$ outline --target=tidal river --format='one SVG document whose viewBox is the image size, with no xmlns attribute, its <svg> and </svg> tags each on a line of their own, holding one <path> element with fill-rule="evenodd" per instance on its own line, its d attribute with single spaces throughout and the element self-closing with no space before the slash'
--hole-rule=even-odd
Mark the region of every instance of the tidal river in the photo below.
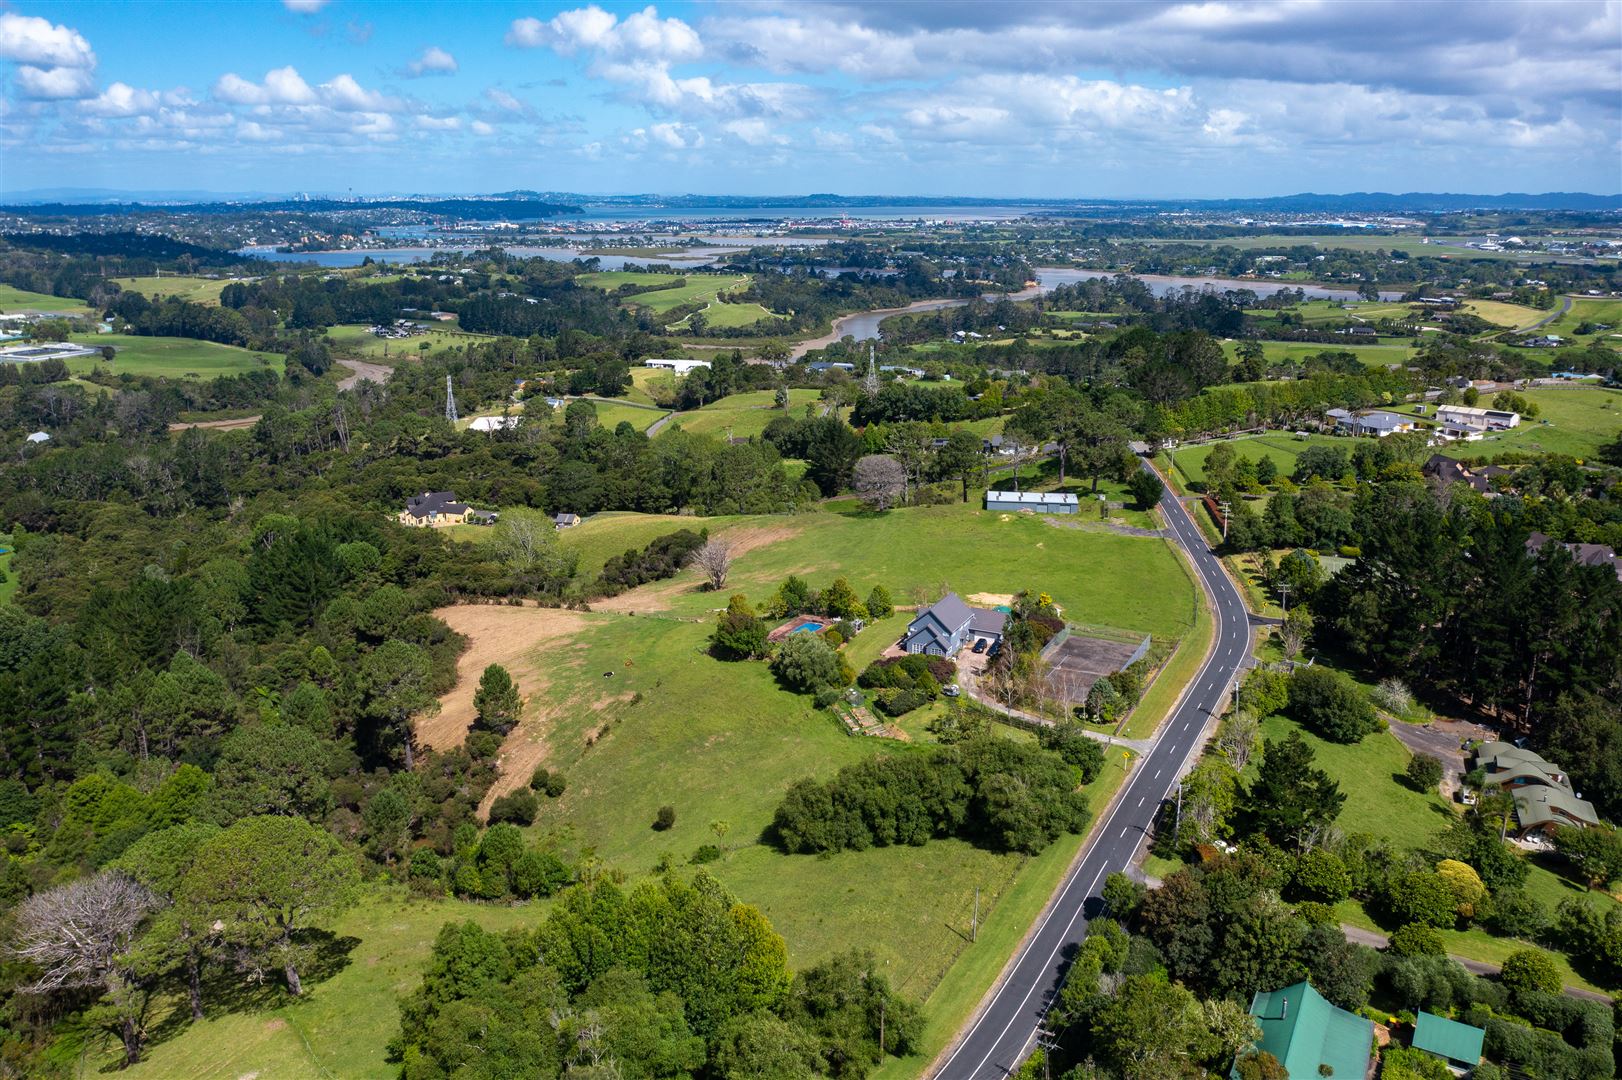
<svg viewBox="0 0 1622 1080">
<path fill-rule="evenodd" d="M 1142 280 L 1156 296 L 1164 297 L 1188 287 L 1226 291 L 1249 289 L 1264 297 L 1285 288 L 1299 288 L 1308 299 L 1358 300 L 1355 290 L 1282 282 L 1156 275 L 1132 275 Z M 858 340 L 876 339 L 880 336 L 879 323 L 892 315 L 945 309 L 965 305 L 966 300 L 930 300 L 918 302 L 903 308 L 879 309 L 847 315 L 835 321 L 832 334 L 797 344 L 792 354 L 796 357 L 833 343 L 848 335 Z M 1115 272 L 1052 267 L 1036 269 L 1038 285 L 1009 295 L 1009 299 L 1024 300 L 1045 294 L 1060 286 L 1090 279 L 1113 277 Z M 1397 292 L 1380 292 L 1381 301 L 1396 301 L 1402 296 Z M 995 300 L 1002 294 L 986 294 L 984 299 Z"/>
</svg>

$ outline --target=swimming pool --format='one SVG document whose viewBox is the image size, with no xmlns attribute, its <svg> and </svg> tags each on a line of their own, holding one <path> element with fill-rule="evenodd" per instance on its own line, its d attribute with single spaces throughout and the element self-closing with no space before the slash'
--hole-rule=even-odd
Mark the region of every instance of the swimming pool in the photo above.
<svg viewBox="0 0 1622 1080">
<path fill-rule="evenodd" d="M 823 629 L 823 624 L 816 622 L 805 622 L 794 628 L 790 633 L 807 632 L 815 633 Z"/>
</svg>

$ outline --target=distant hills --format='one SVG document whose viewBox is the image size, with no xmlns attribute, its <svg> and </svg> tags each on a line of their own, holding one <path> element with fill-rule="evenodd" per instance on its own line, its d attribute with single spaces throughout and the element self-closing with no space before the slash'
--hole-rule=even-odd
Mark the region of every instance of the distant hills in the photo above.
<svg viewBox="0 0 1622 1080">
<path fill-rule="evenodd" d="M 607 208 L 644 209 L 653 217 L 661 210 L 855 210 L 894 206 L 950 209 L 976 206 L 1038 209 L 1053 213 L 1170 212 L 1303 213 L 1445 213 L 1481 210 L 1622 211 L 1622 195 L 1567 192 L 1485 194 L 1414 192 L 1302 193 L 1282 196 L 1212 199 L 1154 199 L 1018 198 L 906 195 L 842 195 L 838 194 L 772 195 L 641 194 L 613 195 L 515 190 L 492 194 L 384 195 L 340 198 L 170 191 L 127 192 L 110 189 L 39 189 L 0 196 L 8 204 L 0 210 L 31 216 L 93 216 L 153 212 L 198 213 L 238 212 L 243 210 L 325 213 L 360 207 L 413 209 L 472 220 L 533 219 Z"/>
</svg>

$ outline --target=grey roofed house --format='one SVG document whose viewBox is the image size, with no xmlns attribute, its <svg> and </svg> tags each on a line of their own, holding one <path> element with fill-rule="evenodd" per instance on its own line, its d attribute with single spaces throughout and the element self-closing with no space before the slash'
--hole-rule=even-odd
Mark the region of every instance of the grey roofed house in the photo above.
<svg viewBox="0 0 1622 1080">
<path fill-rule="evenodd" d="M 1579 564 L 1586 566 L 1604 566 L 1612 568 L 1619 579 L 1622 579 L 1622 560 L 1613 549 L 1605 545 L 1580 543 L 1568 543 L 1563 546 Z M 1529 553 L 1537 553 L 1551 541 L 1550 537 L 1540 532 L 1532 532 L 1526 542 L 1526 548 Z"/>
<path fill-rule="evenodd" d="M 405 512 L 407 516 L 420 520 L 430 520 L 441 515 L 464 515 L 468 509 L 467 504 L 458 501 L 454 492 L 443 491 L 441 492 L 426 492 L 419 496 L 413 496 L 407 500 Z"/>
<path fill-rule="evenodd" d="M 1000 641 L 1006 624 L 1007 614 L 1001 611 L 971 607 L 955 593 L 950 593 L 921 612 L 912 620 L 902 641 L 903 648 L 907 653 L 953 656 L 972 638 L 983 638 L 993 643 Z"/>
<path fill-rule="evenodd" d="M 559 513 L 554 515 L 553 521 L 556 528 L 561 529 L 570 528 L 580 524 L 581 519 L 577 514 L 571 513 Z"/>
<path fill-rule="evenodd" d="M 1356 417 L 1353 423 L 1355 432 L 1382 436 L 1413 428 L 1413 419 L 1398 414 L 1380 411 L 1374 411 Z"/>
<path fill-rule="evenodd" d="M 985 508 L 989 510 L 1010 511 L 1021 511 L 1026 510 L 1039 513 L 1074 514 L 1079 510 L 1079 497 L 1073 493 L 1043 492 L 987 491 L 985 497 Z"/>
</svg>

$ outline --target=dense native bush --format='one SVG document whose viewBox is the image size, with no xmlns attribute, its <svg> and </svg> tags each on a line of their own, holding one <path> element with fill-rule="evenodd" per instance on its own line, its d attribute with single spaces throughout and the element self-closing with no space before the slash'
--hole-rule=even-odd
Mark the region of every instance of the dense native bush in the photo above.
<svg viewBox="0 0 1622 1080">
<path fill-rule="evenodd" d="M 685 566 L 690 556 L 704 544 L 709 536 L 707 530 L 699 532 L 683 529 L 657 538 L 641 549 L 632 549 L 608 559 L 598 577 L 598 589 L 605 595 L 611 595 L 646 583 L 671 577 Z"/>
<path fill-rule="evenodd" d="M 793 785 L 773 817 L 777 842 L 788 852 L 817 853 L 902 844 L 921 845 L 934 838 L 960 836 L 999 850 L 1037 852 L 1063 832 L 1080 832 L 1088 819 L 1085 794 L 1077 789 L 1078 773 L 1056 753 L 984 735 L 932 751 L 879 757 L 847 767 L 826 783 L 806 779 Z"/>
</svg>

